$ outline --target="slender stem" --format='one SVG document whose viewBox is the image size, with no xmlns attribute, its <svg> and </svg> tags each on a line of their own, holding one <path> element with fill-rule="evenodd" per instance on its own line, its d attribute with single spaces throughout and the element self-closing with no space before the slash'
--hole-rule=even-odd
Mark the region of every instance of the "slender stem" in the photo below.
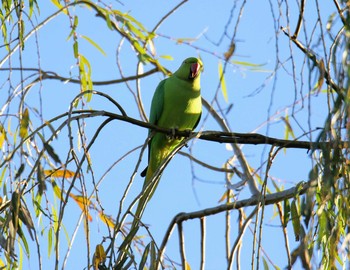
<svg viewBox="0 0 350 270">
<path fill-rule="evenodd" d="M 178 233 L 179 241 L 180 253 L 182 265 L 182 269 L 186 269 L 187 268 L 186 266 L 187 264 L 185 252 L 185 243 L 183 229 L 182 222 L 179 222 L 178 225 Z"/>
<path fill-rule="evenodd" d="M 285 247 L 288 261 L 288 265 L 287 269 L 292 269 L 291 255 L 289 246 L 288 233 L 285 222 L 284 221 L 284 216 L 281 202 L 276 203 L 277 207 L 281 223 L 282 227 L 282 230 L 285 242 Z"/>
<path fill-rule="evenodd" d="M 201 241 L 201 260 L 200 269 L 203 270 L 205 269 L 205 255 L 206 237 L 206 221 L 205 217 L 201 218 L 200 219 L 200 223 Z"/>
</svg>

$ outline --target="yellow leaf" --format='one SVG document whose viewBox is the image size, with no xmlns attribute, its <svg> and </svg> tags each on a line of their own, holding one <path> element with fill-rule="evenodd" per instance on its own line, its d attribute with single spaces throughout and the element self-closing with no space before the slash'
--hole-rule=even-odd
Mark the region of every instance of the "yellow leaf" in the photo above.
<svg viewBox="0 0 350 270">
<path fill-rule="evenodd" d="M 64 7 L 63 4 L 62 6 L 58 0 L 51 0 L 52 3 L 59 9 L 63 9 Z M 64 9 L 63 12 L 63 13 L 67 15 L 68 14 L 66 9 Z"/>
<path fill-rule="evenodd" d="M 227 196 L 228 194 L 226 190 L 219 200 L 218 203 L 220 203 L 227 199 Z"/>
<path fill-rule="evenodd" d="M 285 137 L 284 137 L 286 140 L 290 138 L 289 137 L 290 135 L 293 139 L 297 139 L 296 138 L 294 134 L 293 129 L 291 125 L 289 120 L 289 116 L 287 114 L 286 117 L 281 116 L 283 117 L 280 118 L 284 121 L 285 125 Z"/>
<path fill-rule="evenodd" d="M 221 87 L 222 93 L 224 98 L 226 102 L 228 102 L 228 98 L 226 85 L 223 71 L 223 67 L 221 62 L 219 62 L 218 68 L 219 76 Z"/>
<path fill-rule="evenodd" d="M 173 60 L 173 57 L 170 55 L 161 55 L 158 57 L 168 60 Z"/>
<path fill-rule="evenodd" d="M 185 270 L 191 270 L 191 268 L 188 262 L 186 260 L 185 266 Z"/>
<path fill-rule="evenodd" d="M 113 220 L 110 216 L 105 215 L 101 210 L 99 213 L 99 215 L 101 220 L 107 225 L 111 228 L 114 228 L 115 226 L 115 224 Z"/>
<path fill-rule="evenodd" d="M 2 125 L 0 123 L 0 149 L 1 149 L 4 142 L 6 138 L 6 132 Z"/>
<path fill-rule="evenodd" d="M 22 114 L 20 121 L 20 132 L 19 134 L 21 138 L 26 138 L 28 134 L 29 120 L 29 111 L 27 107 Z"/>
<path fill-rule="evenodd" d="M 324 82 L 325 72 L 325 67 L 323 59 L 321 59 L 319 63 L 319 70 L 320 72 L 317 84 L 317 90 L 319 93 Z"/>
<path fill-rule="evenodd" d="M 233 41 L 230 45 L 228 50 L 226 50 L 228 51 L 224 53 L 225 60 L 228 61 L 232 56 L 235 50 L 236 46 L 234 42 Z"/>
<path fill-rule="evenodd" d="M 53 187 L 54 194 L 61 200 L 63 200 L 62 196 L 63 194 L 62 190 L 59 188 L 55 181 L 52 180 L 51 183 Z"/>
<path fill-rule="evenodd" d="M 95 252 L 93 256 L 93 262 L 94 270 L 98 270 L 99 268 L 98 266 L 102 263 L 104 263 L 106 259 L 106 255 L 103 246 L 101 244 L 97 244 L 99 245 L 96 245 Z"/>
<path fill-rule="evenodd" d="M 47 178 L 49 176 L 57 178 L 63 177 L 66 178 L 72 178 L 74 177 L 76 173 L 72 171 L 68 170 L 44 170 L 44 174 Z M 80 177 L 81 176 L 77 173 L 76 177 Z"/>
<path fill-rule="evenodd" d="M 78 205 L 82 210 L 83 212 L 90 222 L 92 221 L 92 219 L 91 215 L 90 215 L 88 210 L 90 205 L 90 201 L 85 197 L 83 196 L 79 196 L 72 194 L 70 194 L 70 197 L 73 198 Z"/>
</svg>

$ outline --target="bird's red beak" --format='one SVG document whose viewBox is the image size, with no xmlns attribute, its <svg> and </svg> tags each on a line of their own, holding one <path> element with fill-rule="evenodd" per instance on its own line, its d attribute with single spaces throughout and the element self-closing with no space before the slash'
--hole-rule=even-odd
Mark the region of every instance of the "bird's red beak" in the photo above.
<svg viewBox="0 0 350 270">
<path fill-rule="evenodd" d="M 199 73 L 201 67 L 199 63 L 195 63 L 191 64 L 189 77 L 190 79 L 194 79 Z"/>
</svg>

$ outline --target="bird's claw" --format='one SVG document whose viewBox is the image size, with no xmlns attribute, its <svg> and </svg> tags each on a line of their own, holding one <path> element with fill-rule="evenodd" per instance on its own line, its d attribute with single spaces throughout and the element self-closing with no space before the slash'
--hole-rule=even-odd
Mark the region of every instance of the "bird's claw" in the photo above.
<svg viewBox="0 0 350 270">
<path fill-rule="evenodd" d="M 175 139 L 175 135 L 177 131 L 177 128 L 171 128 L 168 134 L 166 134 L 167 139 L 171 140 Z"/>
<path fill-rule="evenodd" d="M 178 133 L 179 129 L 177 127 L 173 128 L 175 127 L 171 128 L 169 133 L 167 134 L 167 138 L 171 140 L 175 140 L 175 139 L 179 140 L 185 137 L 187 138 L 188 137 L 191 135 L 192 131 L 191 129 L 186 129 L 181 131 L 185 133 L 185 136 L 180 136 L 175 134 Z"/>
<path fill-rule="evenodd" d="M 181 136 L 177 136 L 176 133 L 179 131 L 178 128 L 174 127 L 170 129 L 170 133 L 168 135 L 167 133 L 167 138 L 170 140 L 181 139 Z"/>
</svg>

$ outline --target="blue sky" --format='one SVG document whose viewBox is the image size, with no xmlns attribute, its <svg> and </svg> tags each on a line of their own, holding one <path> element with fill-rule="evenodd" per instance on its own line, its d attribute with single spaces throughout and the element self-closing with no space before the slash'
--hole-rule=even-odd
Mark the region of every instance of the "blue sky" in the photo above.
<svg viewBox="0 0 350 270">
<path fill-rule="evenodd" d="M 297 10 L 294 2 L 288 6 L 290 18 L 285 15 L 286 5 L 281 6 L 281 15 L 273 3 L 274 14 L 279 21 L 274 21 L 269 1 L 248 1 L 240 19 L 236 36 L 236 51 L 231 60 L 235 61 L 227 66 L 225 77 L 227 87 L 228 103 L 224 99 L 219 87 L 218 65 L 222 56 L 228 49 L 242 1 L 215 1 L 189 1 L 167 19 L 159 28 L 154 42 L 157 56 L 172 55 L 172 61 L 160 57 L 160 63 L 174 72 L 187 56 L 200 56 L 205 64 L 202 76 L 202 96 L 211 103 L 217 91 L 220 107 L 225 110 L 232 105 L 232 109 L 224 114 L 232 131 L 248 133 L 257 132 L 279 138 L 284 138 L 285 125 L 281 118 L 289 115 L 295 136 L 300 136 L 307 130 L 322 126 L 326 117 L 326 96 L 321 93 L 310 102 L 305 97 L 318 78 L 311 78 L 310 84 L 303 54 L 290 44 L 286 36 L 279 30 L 276 42 L 274 23 L 279 27 L 287 27 L 289 19 L 293 30 L 297 20 Z M 155 240 L 160 244 L 165 231 L 173 216 L 180 212 L 188 212 L 216 206 L 225 190 L 225 176 L 192 163 L 193 172 L 188 158 L 177 154 L 166 168 L 156 192 L 149 204 L 143 218 L 144 223 L 149 224 Z M 46 25 L 34 36 L 29 39 L 23 54 L 23 67 L 39 67 L 67 77 L 77 74 L 76 61 L 73 56 L 72 40 L 66 40 L 70 30 L 68 17 L 61 14 Z M 91 63 L 93 80 L 100 81 L 121 78 L 116 63 L 116 54 L 120 41 L 120 36 L 107 28 L 101 19 L 96 18 L 93 10 L 77 7 L 70 12 L 79 16 L 78 33 L 94 40 L 106 53 L 106 57 L 83 39 L 79 38 L 79 50 Z M 115 121 L 104 128 L 91 150 L 91 155 L 95 180 L 99 180 L 110 167 L 128 151 L 143 144 L 148 130 L 126 123 Z M 68 110 L 71 101 L 79 92 L 79 85 L 46 80 L 29 91 L 27 98 L 28 105 L 38 108 L 41 97 L 43 106 L 43 118 L 47 120 Z M 139 158 L 140 150 L 136 150 L 117 163 L 106 176 L 99 187 L 99 198 L 107 214 L 116 216 L 120 198 Z M 270 171 L 270 177 L 281 187 L 287 188 L 307 179 L 312 162 L 306 150 L 288 150 L 279 153 Z M 126 12 L 141 22 L 149 31 L 178 1 L 112 1 L 113 8 Z M 283 236 L 274 206 L 268 206 L 265 212 L 262 245 L 272 262 L 283 269 L 287 264 L 285 252 L 279 252 L 283 247 Z M 207 256 L 206 269 L 224 269 L 226 265 L 224 249 L 224 214 L 207 218 Z M 220 168 L 232 155 L 232 151 L 224 144 L 195 140 L 192 149 L 194 157 Z M 141 119 L 132 92 L 136 93 L 136 83 L 131 81 L 128 89 L 125 84 L 95 86 L 96 90 L 106 93 L 116 100 L 131 117 Z M 184 223 L 187 260 L 193 269 L 199 269 L 199 220 Z M 83 223 L 80 224 L 67 264 L 67 269 L 82 269 L 86 264 L 86 243 Z M 264 178 L 265 164 L 270 147 L 246 145 L 241 147 L 251 167 L 257 169 L 263 167 L 256 173 Z M 124 76 L 135 75 L 137 58 L 126 40 L 119 49 L 120 62 Z M 153 92 L 160 80 L 164 78 L 161 73 L 139 80 L 143 104 L 148 115 Z M 90 242 L 92 249 L 107 235 L 106 227 L 99 219 L 96 213 L 92 212 L 93 221 L 90 225 Z M 66 209 L 67 216 L 63 220 L 67 233 L 71 237 L 80 214 L 78 206 L 72 202 Z M 252 233 L 248 231 L 244 237 L 241 262 L 243 270 L 250 266 L 252 247 Z M 67 155 L 68 143 L 66 128 L 52 144 L 63 161 Z M 40 3 L 40 14 L 33 19 L 33 23 L 40 22 L 57 9 L 52 3 L 48 1 Z M 94 97 L 87 107 L 94 109 L 116 112 L 116 108 L 102 98 Z M 198 129 L 209 130 L 219 130 L 219 126 L 205 110 Z M 167 249 L 167 255 L 179 263 L 177 235 L 175 231 Z M 316 23 L 315 8 L 312 3 L 308 3 L 306 13 L 308 35 Z M 89 140 L 103 119 L 86 119 L 86 135 Z M 130 203 L 140 190 L 143 180 L 138 174 L 125 203 Z M 41 238 L 44 269 L 49 269 L 53 264 L 54 254 L 46 258 L 45 235 Z M 218 44 L 231 13 L 233 3 L 238 4 L 227 30 L 227 36 Z M 237 236 L 237 213 L 232 211 L 232 244 Z M 33 248 L 30 261 L 24 259 L 25 269 L 37 269 Z M 179 44 L 175 40 L 181 38 L 197 38 L 191 45 Z M 85 179 L 89 195 L 92 190 L 92 175 L 90 171 Z M 273 74 L 276 64 L 276 43 L 278 45 L 280 65 L 277 72 Z M 291 248 L 296 245 L 291 226 L 288 226 Z M 65 254 L 66 240 L 63 232 L 61 237 L 62 259 Z M 18 53 L 6 65 L 18 66 Z M 249 198 L 250 194 L 245 188 L 239 195 L 239 199 Z M 320 13 L 330 14 L 328 5 L 323 2 Z M 295 81 L 290 58 L 292 49 L 295 66 Z M 49 205 L 58 204 L 48 191 Z M 38 232 L 48 228 L 36 222 Z M 147 165 L 145 155 L 139 172 Z M 258 65 L 254 66 L 238 64 L 238 61 Z M 77 135 L 74 134 L 75 146 L 78 151 Z M 12 80 L 18 80 L 18 74 L 13 73 Z M 144 65 L 144 71 L 150 69 L 150 65 Z M 292 118 L 293 107 L 296 112 Z M 274 191 L 272 183 L 268 186 Z M 316 132 L 311 138 L 318 137 Z M 300 38 L 304 40 L 302 31 Z"/>
</svg>

